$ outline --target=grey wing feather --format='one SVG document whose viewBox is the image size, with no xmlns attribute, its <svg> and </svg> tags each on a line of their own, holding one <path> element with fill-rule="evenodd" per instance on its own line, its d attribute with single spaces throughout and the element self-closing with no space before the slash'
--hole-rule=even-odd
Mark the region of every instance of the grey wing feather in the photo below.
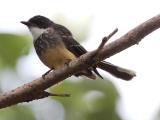
<svg viewBox="0 0 160 120">
<path fill-rule="evenodd" d="M 87 50 L 82 46 L 75 40 L 74 39 L 72 36 L 72 34 L 68 29 L 61 25 L 57 24 L 55 26 L 56 31 L 58 31 L 61 36 L 64 43 L 67 49 L 71 51 L 73 53 L 78 57 L 82 55 L 83 54 L 87 53 Z"/>
<path fill-rule="evenodd" d="M 55 24 L 54 26 L 54 30 L 55 28 L 57 32 L 58 31 L 61 36 L 64 43 L 67 49 L 73 53 L 74 55 L 78 57 L 88 52 L 87 51 L 83 46 L 82 46 L 75 40 L 74 39 L 71 32 L 66 28 L 64 26 L 57 24 Z M 92 69 L 99 77 L 103 79 L 103 78 L 99 73 L 96 68 L 97 67 L 93 67 Z M 91 72 L 88 68 L 88 73 L 89 71 Z"/>
</svg>

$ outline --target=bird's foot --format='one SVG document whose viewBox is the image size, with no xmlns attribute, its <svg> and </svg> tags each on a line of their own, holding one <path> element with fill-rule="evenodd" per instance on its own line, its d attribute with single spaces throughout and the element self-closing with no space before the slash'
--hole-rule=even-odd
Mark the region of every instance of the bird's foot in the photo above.
<svg viewBox="0 0 160 120">
<path fill-rule="evenodd" d="M 53 68 L 49 70 L 41 76 L 43 77 L 41 78 L 45 79 L 45 77 L 49 72 L 53 70 Z"/>
<path fill-rule="evenodd" d="M 64 63 L 67 67 L 72 60 L 70 59 L 66 59 Z"/>
</svg>

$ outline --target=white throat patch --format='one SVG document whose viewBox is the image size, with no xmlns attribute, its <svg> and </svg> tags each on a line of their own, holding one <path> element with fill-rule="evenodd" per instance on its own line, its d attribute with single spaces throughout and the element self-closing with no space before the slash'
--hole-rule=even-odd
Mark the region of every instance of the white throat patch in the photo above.
<svg viewBox="0 0 160 120">
<path fill-rule="evenodd" d="M 44 34 L 42 33 L 46 31 L 46 29 L 42 29 L 37 27 L 30 27 L 29 29 L 32 35 L 34 41 L 42 34 Z"/>
</svg>

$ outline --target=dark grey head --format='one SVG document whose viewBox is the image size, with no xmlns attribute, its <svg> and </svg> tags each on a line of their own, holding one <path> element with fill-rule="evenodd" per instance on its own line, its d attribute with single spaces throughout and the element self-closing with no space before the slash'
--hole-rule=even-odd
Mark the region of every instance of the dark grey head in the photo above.
<svg viewBox="0 0 160 120">
<path fill-rule="evenodd" d="M 21 21 L 21 23 L 27 25 L 29 27 L 34 27 L 43 28 L 44 29 L 52 26 L 53 24 L 53 22 L 49 19 L 45 17 L 40 15 L 37 15 L 33 17 L 27 21 Z"/>
<path fill-rule="evenodd" d="M 22 21 L 21 23 L 27 26 L 29 29 L 32 35 L 34 40 L 36 40 L 42 33 L 43 35 L 43 32 L 48 28 L 53 26 L 51 25 L 55 24 L 50 20 L 47 18 L 43 16 L 38 15 L 36 16 L 35 16 L 30 19 L 26 22 L 27 21 Z"/>
</svg>

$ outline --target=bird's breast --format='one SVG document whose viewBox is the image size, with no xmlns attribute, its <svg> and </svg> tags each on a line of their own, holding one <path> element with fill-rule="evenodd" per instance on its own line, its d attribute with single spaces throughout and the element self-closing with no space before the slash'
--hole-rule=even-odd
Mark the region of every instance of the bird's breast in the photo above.
<svg viewBox="0 0 160 120">
<path fill-rule="evenodd" d="M 67 49 L 63 46 L 58 46 L 51 48 L 47 48 L 46 50 L 42 52 L 40 56 L 39 56 L 41 60 L 44 64 L 50 68 L 59 69 L 63 67 L 64 67 L 65 64 L 67 60 L 72 60 L 76 58 L 74 54 L 72 53 Z"/>
</svg>

